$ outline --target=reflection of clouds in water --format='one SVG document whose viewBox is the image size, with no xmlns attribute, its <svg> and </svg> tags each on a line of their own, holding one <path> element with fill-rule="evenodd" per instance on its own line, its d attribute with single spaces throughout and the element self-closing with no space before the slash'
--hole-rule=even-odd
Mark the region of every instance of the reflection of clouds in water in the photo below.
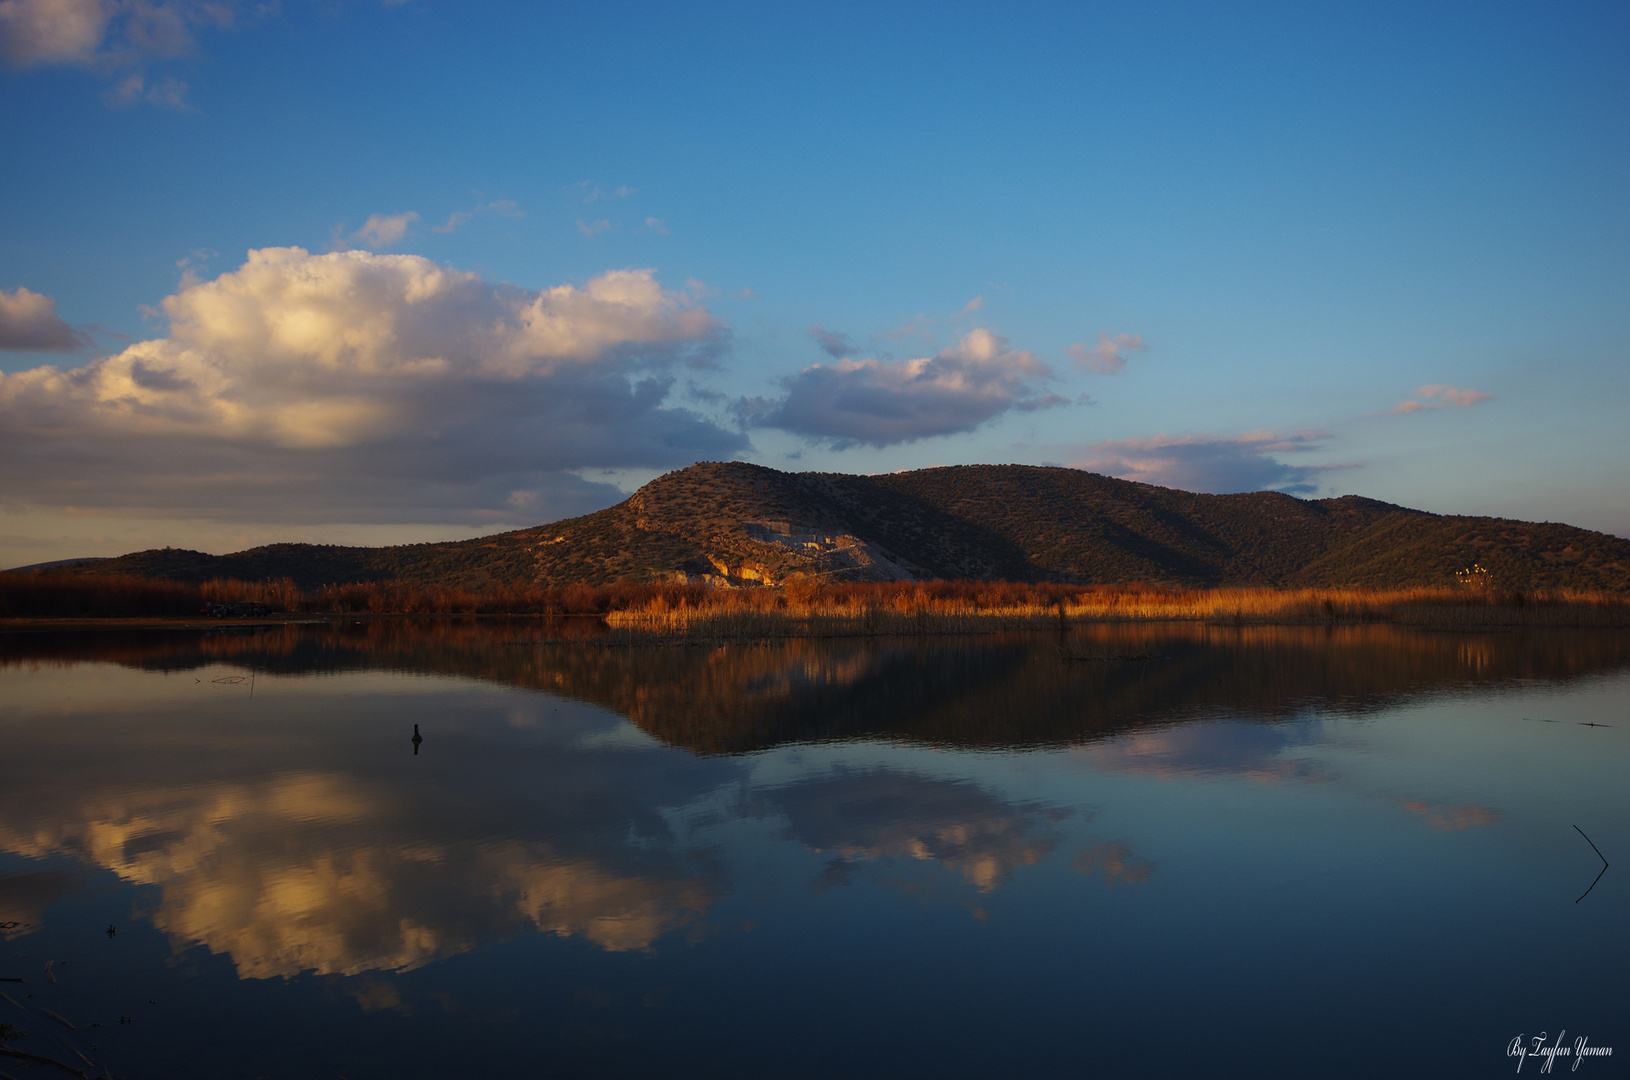
<svg viewBox="0 0 1630 1080">
<path fill-rule="evenodd" d="M 1098 770 L 1173 779 L 1212 776 L 1237 776 L 1265 783 L 1326 781 L 1334 777 L 1311 762 L 1288 759 L 1280 755 L 1300 744 L 1296 729 L 1278 725 L 1211 721 L 1152 728 L 1074 749 L 1071 753 Z"/>
<path fill-rule="evenodd" d="M 953 869 L 981 891 L 989 891 L 1006 880 L 1016 868 L 1040 862 L 1059 842 L 1047 827 L 1069 811 L 1008 803 L 967 782 L 927 778 L 887 769 L 877 769 L 800 781 L 760 793 L 758 816 L 781 815 L 786 819 L 788 835 L 815 851 L 836 854 L 814 884 L 819 889 L 846 884 L 855 861 L 901 857 L 934 862 Z"/>
<path fill-rule="evenodd" d="M 1145 881 L 1155 871 L 1155 864 L 1150 861 L 1133 857 L 1130 848 L 1122 842 L 1105 842 L 1083 850 L 1071 861 L 1072 868 L 1081 873 L 1089 875 L 1101 873 L 1106 884 L 1113 886 L 1118 883 L 1137 883 Z"/>
<path fill-rule="evenodd" d="M 1400 802 L 1405 809 L 1420 816 L 1431 828 L 1441 831 L 1457 831 L 1472 827 L 1493 824 L 1501 820 L 1502 816 L 1498 811 L 1473 804 L 1453 805 L 1438 804 L 1417 800 L 1409 800 Z"/>
<path fill-rule="evenodd" d="M 622 871 L 598 856 L 572 852 L 553 842 L 507 838 L 472 844 L 433 827 L 382 792 L 344 776 L 305 772 L 252 782 L 122 791 L 68 814 L 45 813 L 33 824 L 0 820 L 0 846 L 31 857 L 70 851 L 135 883 L 160 886 L 163 895 L 152 922 L 175 938 L 231 956 L 242 977 L 290 976 L 302 972 L 355 974 L 372 969 L 406 969 L 470 949 L 484 938 L 538 930 L 585 938 L 610 951 L 647 948 L 659 935 L 694 920 L 718 897 L 718 883 L 659 858 Z"/>
</svg>

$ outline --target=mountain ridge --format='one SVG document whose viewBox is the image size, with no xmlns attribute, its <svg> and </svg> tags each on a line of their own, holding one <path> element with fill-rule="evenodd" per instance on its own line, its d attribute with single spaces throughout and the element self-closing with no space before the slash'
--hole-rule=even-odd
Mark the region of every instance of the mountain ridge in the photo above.
<svg viewBox="0 0 1630 1080">
<path fill-rule="evenodd" d="M 554 586 L 679 579 L 723 585 L 775 584 L 799 577 L 844 580 L 919 580 L 947 578 L 1098 584 L 1138 582 L 1176 586 L 1395 587 L 1454 584 L 1456 572 L 1480 563 L 1498 588 L 1630 591 L 1630 540 L 1562 524 L 1428 513 L 1356 495 L 1309 501 L 1273 491 L 1209 496 L 1057 467 L 967 464 L 887 474 L 791 473 L 740 462 L 704 462 L 660 476 L 617 505 L 587 515 L 470 540 L 371 548 L 279 543 L 221 556 L 159 548 L 60 568 L 68 572 L 135 575 L 180 580 L 292 578 L 300 586 L 389 579 L 477 588 L 502 583 Z"/>
</svg>

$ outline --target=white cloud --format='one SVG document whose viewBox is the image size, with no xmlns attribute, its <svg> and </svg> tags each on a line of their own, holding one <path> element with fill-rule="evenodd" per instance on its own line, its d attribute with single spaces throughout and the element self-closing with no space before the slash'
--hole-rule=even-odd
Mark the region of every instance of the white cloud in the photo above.
<svg viewBox="0 0 1630 1080">
<path fill-rule="evenodd" d="M 743 399 L 736 408 L 744 422 L 829 440 L 838 448 L 860 443 L 883 446 L 967 431 L 1009 409 L 1031 404 L 1026 398 L 1034 381 L 1051 377 L 1051 371 L 1031 352 L 1010 349 L 1007 340 L 981 328 L 967 333 L 957 345 L 928 358 L 898 361 L 850 360 L 814 365 L 785 381 L 787 395 L 779 400 Z"/>
<path fill-rule="evenodd" d="M 410 211 L 405 213 L 392 215 L 372 214 L 367 220 L 352 236 L 375 249 L 389 247 L 400 241 L 413 223 L 419 220 L 420 214 Z"/>
<path fill-rule="evenodd" d="M 1388 414 L 1406 414 L 1418 411 L 1451 407 L 1462 408 L 1493 399 L 1493 395 L 1478 390 L 1442 385 L 1426 385 L 1415 389 L 1416 399 L 1406 400 L 1388 410 Z"/>
<path fill-rule="evenodd" d="M 1271 489 L 1297 493 L 1310 493 L 1316 490 L 1315 477 L 1328 466 L 1299 466 L 1283 464 L 1276 456 L 1315 450 L 1328 435 L 1307 432 L 1287 435 L 1261 429 L 1233 437 L 1156 435 L 1152 437 L 1101 441 L 1086 448 L 1072 467 L 1134 481 L 1198 492 L 1225 493 Z"/>
<path fill-rule="evenodd" d="M 730 457 L 747 441 L 684 410 L 665 407 L 673 364 L 722 349 L 729 329 L 687 296 L 664 290 L 648 270 L 626 270 L 533 293 L 411 256 L 348 251 L 320 255 L 284 248 L 253 251 L 241 267 L 210 282 L 189 281 L 163 304 L 170 333 L 72 370 L 44 367 L 0 377 L 0 467 L 8 477 L 6 502 L 98 512 L 243 516 L 265 521 L 374 521 L 509 520 L 517 491 L 572 498 L 583 483 L 562 473 L 583 468 L 675 467 L 704 456 Z"/>
<path fill-rule="evenodd" d="M 607 231 L 612 227 L 608 219 L 601 219 L 590 222 L 577 219 L 577 229 L 583 236 L 591 238 L 601 232 Z"/>
<path fill-rule="evenodd" d="M 965 305 L 959 313 L 959 317 L 966 317 L 980 310 L 985 305 L 982 296 L 976 296 Z"/>
<path fill-rule="evenodd" d="M 85 337 L 61 320 L 56 313 L 56 302 L 53 298 L 19 287 L 8 293 L 0 289 L 0 349 L 20 351 L 67 351 L 89 344 Z"/>
<path fill-rule="evenodd" d="M 648 228 L 662 235 L 672 235 L 664 219 L 653 217 L 647 217 L 644 222 Z"/>
<path fill-rule="evenodd" d="M 1085 343 L 1076 343 L 1067 347 L 1066 352 L 1080 369 L 1101 374 L 1116 374 L 1123 370 L 1127 361 L 1127 353 L 1144 351 L 1148 348 L 1139 335 L 1122 334 L 1111 336 L 1104 332 L 1100 332 L 1098 343 L 1090 346 Z"/>
</svg>

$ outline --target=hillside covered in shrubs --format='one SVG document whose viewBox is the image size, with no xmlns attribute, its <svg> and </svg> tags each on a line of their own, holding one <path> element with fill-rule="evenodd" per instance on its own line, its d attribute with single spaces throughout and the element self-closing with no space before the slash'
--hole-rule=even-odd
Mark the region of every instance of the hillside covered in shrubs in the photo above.
<svg viewBox="0 0 1630 1080">
<path fill-rule="evenodd" d="M 1397 588 L 1453 586 L 1457 572 L 1479 564 L 1496 589 L 1630 592 L 1630 540 L 1560 524 L 1432 514 L 1354 496 L 1310 501 L 1268 492 L 1211 496 L 1145 485 L 1071 469 L 1029 466 L 954 466 L 875 476 L 785 472 L 743 463 L 703 463 L 659 477 L 616 506 L 581 517 L 466 541 L 371 548 L 278 544 L 222 556 L 165 548 L 63 567 L 61 571 L 203 583 L 214 579 L 287 580 L 302 591 L 361 581 L 484 591 L 633 582 L 732 585 L 779 584 L 798 577 L 830 581 L 975 580 L 1096 585 L 1138 582 L 1172 587 Z"/>
</svg>

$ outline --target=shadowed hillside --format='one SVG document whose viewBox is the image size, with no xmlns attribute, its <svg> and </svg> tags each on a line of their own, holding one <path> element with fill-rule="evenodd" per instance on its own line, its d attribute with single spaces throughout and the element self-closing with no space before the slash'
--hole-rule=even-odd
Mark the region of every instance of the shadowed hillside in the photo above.
<svg viewBox="0 0 1630 1080">
<path fill-rule="evenodd" d="M 1455 572 L 1480 563 L 1498 589 L 1630 590 L 1630 541 L 1565 525 L 1430 514 L 1358 497 L 1304 501 L 1281 493 L 1196 494 L 1115 479 L 1071 469 L 1029 466 L 957 466 L 875 476 L 780 471 L 742 463 L 702 463 L 658 478 L 615 507 L 544 526 L 467 541 L 374 548 L 282 544 L 221 556 L 165 548 L 84 564 L 86 571 L 184 580 L 289 578 L 304 588 L 337 582 L 390 580 L 478 588 L 498 583 L 549 585 L 687 579 L 723 584 L 778 583 L 800 575 L 839 580 L 971 579 L 1106 584 L 1136 581 L 1198 587 L 1243 585 L 1393 588 L 1453 584 Z"/>
</svg>

